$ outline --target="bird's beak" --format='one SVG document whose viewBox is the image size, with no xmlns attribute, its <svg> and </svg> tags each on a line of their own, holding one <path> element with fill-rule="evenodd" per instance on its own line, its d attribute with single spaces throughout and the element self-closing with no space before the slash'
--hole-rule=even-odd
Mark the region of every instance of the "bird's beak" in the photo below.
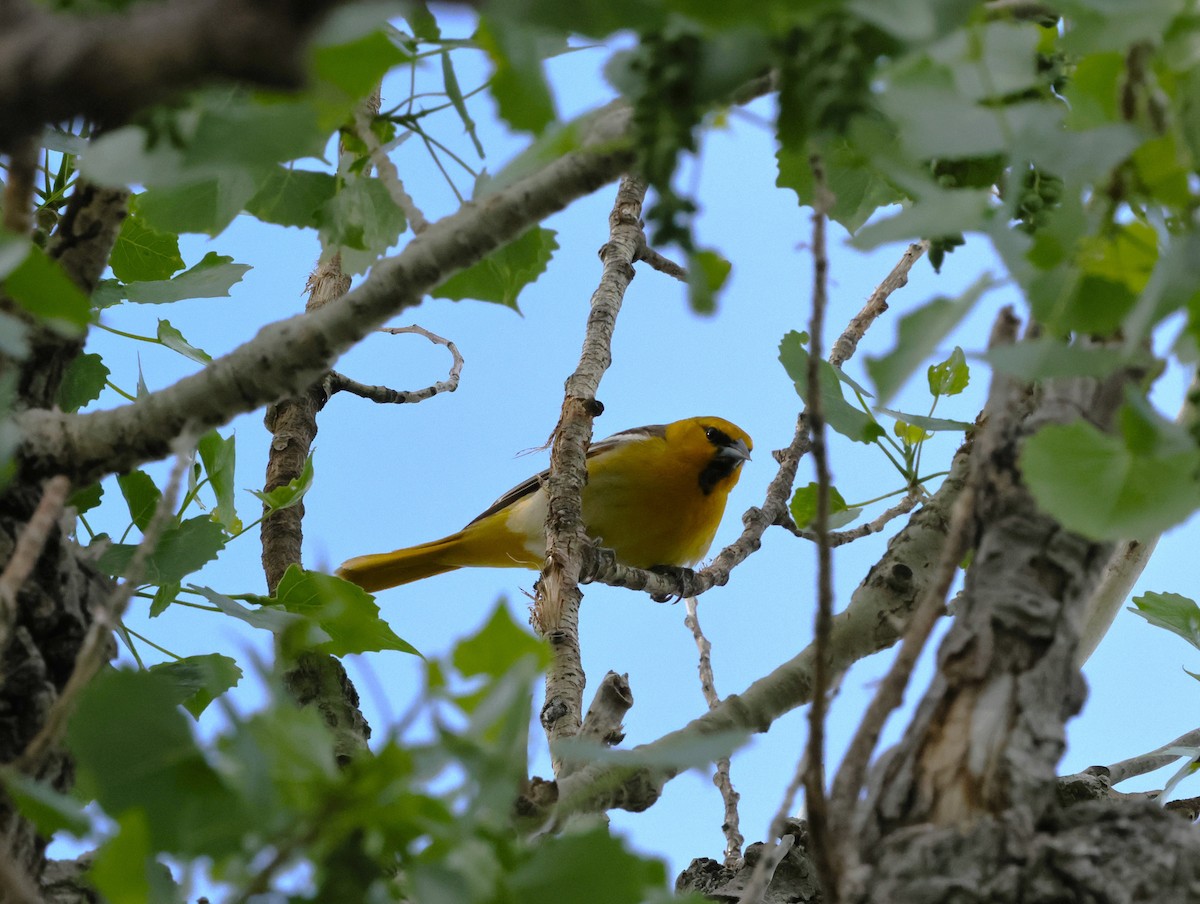
<svg viewBox="0 0 1200 904">
<path fill-rule="evenodd" d="M 750 451 L 744 440 L 739 439 L 730 444 L 721 448 L 718 453 L 719 456 L 729 458 L 739 462 L 746 461 L 751 459 Z"/>
</svg>

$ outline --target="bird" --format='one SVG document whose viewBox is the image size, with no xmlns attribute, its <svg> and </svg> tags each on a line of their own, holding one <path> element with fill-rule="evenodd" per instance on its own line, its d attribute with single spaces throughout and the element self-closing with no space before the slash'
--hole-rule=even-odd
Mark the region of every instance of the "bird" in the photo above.
<svg viewBox="0 0 1200 904">
<path fill-rule="evenodd" d="M 702 560 L 709 549 L 724 512 L 728 495 L 739 479 L 742 464 L 751 458 L 752 440 L 743 429 L 720 417 L 693 417 L 669 423 L 625 430 L 591 444 L 587 452 L 587 482 L 582 493 L 582 514 L 585 530 L 600 545 L 613 550 L 619 563 L 640 568 L 693 566 Z M 540 571 L 546 556 L 545 525 L 547 506 L 546 471 L 527 480 L 507 492 L 460 531 L 420 545 L 352 558 L 343 563 L 335 574 L 372 593 L 465 567 L 520 567 Z"/>
</svg>

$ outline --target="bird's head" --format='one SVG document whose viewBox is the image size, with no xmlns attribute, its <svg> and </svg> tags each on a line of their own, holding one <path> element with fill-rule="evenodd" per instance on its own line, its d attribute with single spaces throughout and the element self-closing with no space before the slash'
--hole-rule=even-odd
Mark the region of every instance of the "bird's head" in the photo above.
<svg viewBox="0 0 1200 904">
<path fill-rule="evenodd" d="M 673 442 L 697 456 L 703 462 L 699 477 L 700 487 L 706 495 L 719 488 L 727 492 L 737 481 L 742 463 L 749 460 L 753 445 L 750 436 L 737 425 L 718 417 L 698 417 L 676 422 L 667 427 L 668 442 Z"/>
</svg>

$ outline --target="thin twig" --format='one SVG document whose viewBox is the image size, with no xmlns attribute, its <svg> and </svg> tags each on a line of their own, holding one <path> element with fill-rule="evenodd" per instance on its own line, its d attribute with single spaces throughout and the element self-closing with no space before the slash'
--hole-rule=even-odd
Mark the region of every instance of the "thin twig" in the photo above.
<svg viewBox="0 0 1200 904">
<path fill-rule="evenodd" d="M 646 263 L 653 269 L 672 277 L 687 284 L 688 276 L 686 269 L 677 263 L 667 258 L 648 246 L 641 250 L 638 260 Z"/>
<path fill-rule="evenodd" d="M 127 566 L 123 582 L 114 589 L 104 604 L 92 613 L 93 620 L 81 645 L 71 675 L 61 693 L 50 709 L 42 727 L 17 760 L 18 768 L 30 774 L 35 773 L 44 755 L 59 741 L 80 694 L 110 658 L 112 638 L 139 583 L 147 561 L 167 525 L 173 518 L 182 481 L 191 464 L 196 435 L 186 430 L 173 444 L 176 460 L 154 514 L 144 530 L 143 538 Z"/>
<path fill-rule="evenodd" d="M 70 482 L 67 477 L 60 475 L 47 480 L 44 485 L 42 497 L 32 515 L 17 537 L 15 547 L 9 560 L 0 576 L 0 656 L 6 650 L 10 641 L 12 629 L 17 619 L 18 593 L 31 573 L 64 506 L 70 490 Z"/>
<path fill-rule="evenodd" d="M 355 111 L 354 122 L 356 135 L 367 147 L 370 160 L 393 202 L 404 214 L 414 234 L 421 234 L 430 224 L 405 188 L 396 167 L 384 149 L 372 127 L 372 123 L 380 108 L 380 87 L 376 86 L 371 98 L 371 107 L 361 106 Z"/>
<path fill-rule="evenodd" d="M 1108 766 L 1093 766 L 1084 771 L 1090 774 L 1106 776 L 1113 786 L 1128 779 L 1155 771 L 1179 759 L 1181 754 L 1163 752 L 1173 748 L 1192 748 L 1200 746 L 1200 727 L 1189 732 L 1153 751 L 1120 761 Z"/>
<path fill-rule="evenodd" d="M 778 865 L 791 847 L 795 840 L 793 836 L 784 836 L 784 830 L 807 771 L 807 758 L 802 756 L 784 793 L 780 806 L 774 816 L 769 829 L 768 838 L 773 846 L 763 854 L 755 865 L 748 882 L 739 899 L 738 904 L 762 904 L 763 896 L 768 887 Z"/>
<path fill-rule="evenodd" d="M 835 548 L 865 537 L 881 532 L 886 525 L 899 516 L 909 513 L 926 497 L 923 493 L 910 491 L 900 502 L 885 511 L 872 521 L 844 531 L 830 532 L 825 536 L 829 547 Z M 798 528 L 787 513 L 778 524 L 795 536 L 816 542 L 816 534 L 808 529 Z"/>
<path fill-rule="evenodd" d="M 424 336 L 436 344 L 444 345 L 453 357 L 453 362 L 446 380 L 440 381 L 418 390 L 394 390 L 389 387 L 363 384 L 335 371 L 330 373 L 326 380 L 325 386 L 330 395 L 343 391 L 379 404 L 395 404 L 418 403 L 439 394 L 457 391 L 464 360 L 455 343 L 415 325 L 406 327 L 388 328 L 379 331 L 392 334 L 413 333 Z"/>
<path fill-rule="evenodd" d="M 828 540 L 831 480 L 826 439 L 826 426 L 819 385 L 824 317 L 828 299 L 828 259 L 826 245 L 826 213 L 833 200 L 826 185 L 824 165 L 820 155 L 812 154 L 809 160 L 814 182 L 812 258 L 814 267 L 812 309 L 810 323 L 810 349 L 806 376 L 808 385 L 807 408 L 811 429 L 811 450 L 817 478 L 817 505 L 813 528 L 818 552 L 817 597 L 814 636 L 816 651 L 813 694 L 809 712 L 809 733 L 804 774 L 805 797 L 811 842 L 810 849 L 827 902 L 835 904 L 840 900 L 840 853 L 830 827 L 824 775 L 824 738 L 830 676 L 828 655 L 833 613 L 832 558 Z"/>
<path fill-rule="evenodd" d="M 562 411 L 554 435 L 549 476 L 547 480 L 546 559 L 532 618 L 538 630 L 550 639 L 553 658 L 546 675 L 546 694 L 540 718 L 551 747 L 556 774 L 562 767 L 562 760 L 552 752 L 557 739 L 575 736 L 581 724 L 582 694 L 586 679 L 582 666 L 578 635 L 579 584 L 582 565 L 589 544 L 584 533 L 581 510 L 582 489 L 586 480 L 586 451 L 592 435 L 592 419 L 603 409 L 596 398 L 601 378 L 611 362 L 611 340 L 623 296 L 634 274 L 632 263 L 644 242 L 640 219 L 646 184 L 627 175 L 621 180 L 610 216 L 610 240 L 602 251 L 603 273 L 593 296 L 579 363 L 566 382 Z"/>
<path fill-rule="evenodd" d="M 712 781 L 721 793 L 724 809 L 722 829 L 726 839 L 724 862 L 727 867 L 734 867 L 741 860 L 744 837 L 740 831 L 740 818 L 738 808 L 740 796 L 731 783 L 731 759 L 727 756 L 717 760 Z M 698 669 L 702 693 L 710 711 L 720 704 L 720 698 L 716 691 L 711 659 L 711 644 L 703 633 L 698 617 L 698 601 L 694 596 L 685 599 L 686 614 L 685 624 L 691 631 L 698 650 Z"/>
<path fill-rule="evenodd" d="M 909 273 L 912 267 L 928 249 L 929 243 L 924 241 L 910 244 L 894 267 L 868 298 L 863 308 L 850 322 L 846 329 L 834 344 L 829 357 L 830 364 L 840 368 L 854 353 L 860 340 L 877 317 L 888 309 L 887 300 L 892 293 L 907 284 Z"/>
</svg>

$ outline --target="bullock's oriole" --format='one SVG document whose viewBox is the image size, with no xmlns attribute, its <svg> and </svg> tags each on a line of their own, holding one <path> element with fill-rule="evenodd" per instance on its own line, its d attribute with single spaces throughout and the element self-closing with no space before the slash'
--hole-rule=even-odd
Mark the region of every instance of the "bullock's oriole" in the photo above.
<svg viewBox="0 0 1200 904">
<path fill-rule="evenodd" d="M 582 514 L 587 533 L 603 546 L 613 549 L 619 562 L 636 567 L 695 565 L 707 553 L 722 517 L 729 492 L 737 482 L 742 463 L 750 458 L 751 439 L 740 427 L 718 417 L 699 417 L 623 431 L 591 445 L 587 454 L 588 480 L 582 495 Z M 464 567 L 518 567 L 541 569 L 545 556 L 545 524 L 547 499 L 541 474 L 512 489 L 459 532 L 431 542 L 386 553 L 360 556 L 346 561 L 336 573 L 372 592 Z"/>
</svg>

